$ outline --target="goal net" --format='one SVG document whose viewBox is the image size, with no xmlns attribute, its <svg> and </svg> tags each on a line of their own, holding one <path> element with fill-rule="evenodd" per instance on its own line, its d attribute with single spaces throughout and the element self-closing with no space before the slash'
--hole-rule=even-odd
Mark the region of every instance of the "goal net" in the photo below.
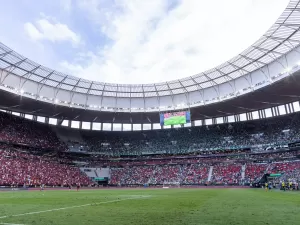
<svg viewBox="0 0 300 225">
<path fill-rule="evenodd" d="M 180 182 L 164 182 L 163 184 L 163 188 L 180 188 Z"/>
</svg>

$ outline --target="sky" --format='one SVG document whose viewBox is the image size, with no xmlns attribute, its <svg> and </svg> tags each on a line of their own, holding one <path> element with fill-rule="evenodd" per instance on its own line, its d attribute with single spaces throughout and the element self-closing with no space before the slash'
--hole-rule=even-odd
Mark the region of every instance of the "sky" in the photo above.
<svg viewBox="0 0 300 225">
<path fill-rule="evenodd" d="M 196 0 L 45 0 L 24 0 L 12 1 L 0 0 L 0 41 L 20 54 L 41 64 L 64 73 L 86 79 L 104 82 L 115 83 L 137 84 L 163 82 L 194 75 L 214 67 L 239 54 L 257 40 L 267 31 L 280 15 L 288 4 L 289 0 L 216 0 L 212 1 Z"/>
</svg>

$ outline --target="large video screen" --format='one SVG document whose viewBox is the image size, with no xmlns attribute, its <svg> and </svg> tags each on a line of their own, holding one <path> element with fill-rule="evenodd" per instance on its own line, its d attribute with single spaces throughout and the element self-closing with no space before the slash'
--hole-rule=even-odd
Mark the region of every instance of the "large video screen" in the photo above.
<svg viewBox="0 0 300 225">
<path fill-rule="evenodd" d="M 178 112 L 162 113 L 160 115 L 160 124 L 165 126 L 172 125 L 184 124 L 189 123 L 191 119 L 190 118 L 190 112 L 188 111 L 180 111 L 182 112 Z"/>
</svg>

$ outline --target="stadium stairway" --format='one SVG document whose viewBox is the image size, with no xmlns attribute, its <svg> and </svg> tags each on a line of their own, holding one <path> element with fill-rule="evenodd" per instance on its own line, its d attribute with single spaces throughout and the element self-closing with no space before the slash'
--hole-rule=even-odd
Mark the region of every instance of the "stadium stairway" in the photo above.
<svg viewBox="0 0 300 225">
<path fill-rule="evenodd" d="M 86 170 L 86 168 L 80 168 L 80 171 L 90 178 L 94 178 L 95 176 L 94 170 Z"/>
<path fill-rule="evenodd" d="M 270 171 L 268 170 L 272 170 L 270 169 L 274 166 L 270 163 L 267 167 L 265 171 L 263 172 L 268 173 Z"/>
<path fill-rule="evenodd" d="M 241 175 L 243 181 L 245 178 L 246 164 L 244 164 L 243 166 L 242 164 Z"/>
<path fill-rule="evenodd" d="M 210 166 L 208 177 L 208 182 L 212 181 L 211 180 L 212 175 L 213 171 L 213 166 Z"/>
<path fill-rule="evenodd" d="M 85 144 L 85 142 L 82 137 L 79 130 L 74 129 L 70 129 L 62 127 L 51 126 L 52 130 L 56 133 L 56 135 L 59 139 L 61 141 L 67 145 L 69 150 L 73 151 L 77 151 L 80 150 L 81 147 L 80 146 Z M 72 144 L 69 143 L 71 142 Z"/>
</svg>

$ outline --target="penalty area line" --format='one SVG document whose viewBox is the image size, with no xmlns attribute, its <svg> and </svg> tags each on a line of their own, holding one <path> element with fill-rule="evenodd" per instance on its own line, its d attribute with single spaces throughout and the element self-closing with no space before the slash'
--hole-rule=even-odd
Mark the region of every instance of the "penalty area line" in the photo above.
<svg viewBox="0 0 300 225">
<path fill-rule="evenodd" d="M 31 212 L 19 214 L 12 215 L 0 216 L 0 219 L 3 219 L 11 217 L 18 217 L 22 216 L 38 214 L 50 212 L 57 211 L 65 210 L 69 209 L 85 207 L 89 206 L 105 204 L 111 203 L 124 201 L 129 200 L 133 200 L 137 199 L 148 198 L 146 197 L 141 196 L 141 197 L 130 198 L 122 199 L 112 200 L 103 202 L 93 203 L 86 204 L 82 205 L 73 206 L 58 208 L 46 210 L 40 211 Z M 7 223 L 5 224 L 8 225 L 23 225 L 21 224 L 13 224 Z M 5 223 L 0 223 L 4 225 Z"/>
</svg>

